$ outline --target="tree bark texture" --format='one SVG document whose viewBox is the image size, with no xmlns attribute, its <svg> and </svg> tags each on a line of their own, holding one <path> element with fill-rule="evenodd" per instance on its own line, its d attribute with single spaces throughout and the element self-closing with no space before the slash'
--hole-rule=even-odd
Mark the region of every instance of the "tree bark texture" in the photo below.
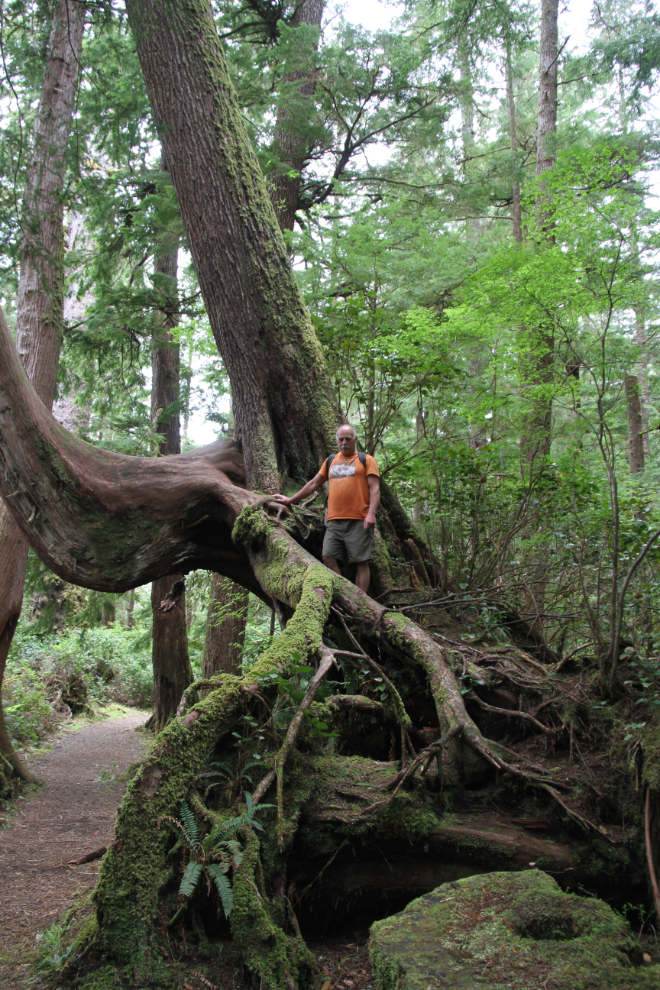
<svg viewBox="0 0 660 990">
<path fill-rule="evenodd" d="M 637 308 L 635 312 L 636 340 L 641 352 L 641 358 L 637 366 L 637 372 L 641 394 L 641 410 L 643 429 L 643 446 L 645 457 L 650 457 L 649 426 L 650 392 L 648 370 L 649 360 L 648 356 L 645 319 L 643 310 Z"/>
<path fill-rule="evenodd" d="M 538 119 L 537 136 L 537 155 L 536 174 L 540 176 L 554 165 L 556 152 L 557 109 L 558 93 L 558 0 L 542 0 L 541 9 L 541 22 Z"/>
<path fill-rule="evenodd" d="M 512 182 L 512 230 L 514 241 L 519 244 L 523 242 L 520 184 L 517 177 L 518 161 L 518 146 L 516 120 L 516 113 L 513 83 L 513 75 L 510 48 L 507 44 L 505 67 L 511 148 L 514 172 Z"/>
<path fill-rule="evenodd" d="M 209 6 L 204 0 L 175 4 L 162 0 L 129 0 L 127 8 L 155 121 L 160 132 L 185 229 L 213 332 L 231 381 L 237 441 L 242 445 L 248 486 L 272 493 L 280 489 L 282 476 L 310 478 L 334 444 L 333 432 L 339 420 L 321 348 L 292 271 L 288 255 L 257 159 L 246 133 Z"/>
<path fill-rule="evenodd" d="M 208 610 L 204 656 L 203 661 L 203 677 L 208 678 L 223 672 L 240 675 L 241 671 L 241 661 L 245 637 L 248 601 L 248 594 L 244 589 L 220 575 L 213 573 L 211 583 L 211 589 Z"/>
<path fill-rule="evenodd" d="M 318 41 L 324 9 L 324 0 L 300 0 L 290 21 L 290 27 L 296 28 L 306 26 L 317 29 L 317 33 L 310 36 L 300 54 L 301 65 L 286 74 L 283 79 L 284 89 L 278 108 L 272 148 L 279 161 L 278 167 L 269 177 L 271 198 L 281 229 L 292 231 L 300 198 L 301 174 L 310 150 L 302 125 L 309 120 L 314 111 L 313 97 L 316 84 L 314 57 L 318 49 Z"/>
<path fill-rule="evenodd" d="M 197 567 L 222 572 L 257 594 L 261 593 L 245 555 L 231 543 L 231 527 L 241 509 L 259 497 L 244 490 L 243 459 L 234 442 L 222 441 L 173 457 L 148 458 L 119 455 L 88 444 L 64 430 L 38 399 L 19 360 L 4 315 L 0 309 L 0 491 L 17 525 L 45 564 L 66 581 L 101 591 L 128 590 L 173 572 L 186 572 Z"/>
<path fill-rule="evenodd" d="M 55 6 L 39 105 L 34 126 L 32 151 L 27 173 L 21 221 L 21 270 L 18 291 L 16 322 L 16 345 L 25 369 L 41 401 L 50 409 L 53 403 L 63 328 L 64 270 L 64 241 L 62 192 L 66 167 L 66 152 L 78 80 L 85 13 L 84 5 L 70 0 L 61 0 Z M 28 547 L 4 503 L 0 503 L 0 687 L 0 695 L 8 655 L 21 612 Z M 8 737 L 0 699 L 0 751 L 9 759 L 15 772 L 25 777 L 29 775 L 14 752 Z"/>
<path fill-rule="evenodd" d="M 521 439 L 521 449 L 524 473 L 530 478 L 550 453 L 552 420 L 552 389 L 554 354 L 554 328 L 547 324 L 528 334 L 528 352 L 521 361 L 523 377 L 529 392 L 529 408 L 524 418 Z M 556 154 L 558 56 L 558 0 L 542 0 L 540 52 L 536 175 L 541 177 L 554 165 Z M 544 241 L 551 242 L 555 239 L 552 230 L 552 204 L 542 181 L 537 205 L 538 223 Z"/>
<path fill-rule="evenodd" d="M 193 677 L 189 656 L 185 604 L 185 579 L 183 574 L 173 574 L 153 581 L 151 591 L 152 613 L 152 661 L 154 680 L 153 714 L 148 727 L 158 733 L 175 714 L 183 692 L 192 683 Z M 179 375 L 180 360 L 179 345 L 171 331 L 178 325 L 177 267 L 178 263 L 178 247 L 166 253 L 157 254 L 154 267 L 156 275 L 162 277 L 158 285 L 164 300 L 163 308 L 155 313 L 156 324 L 152 338 L 152 374 L 151 419 L 156 434 L 159 438 L 158 456 L 176 455 L 180 453 Z M 160 604 L 177 581 L 183 583 L 183 590 L 174 608 L 167 611 L 161 610 Z M 163 155 L 161 170 L 167 169 Z"/>
<path fill-rule="evenodd" d="M 639 382 L 637 376 L 625 375 L 624 379 L 628 424 L 629 456 L 630 474 L 644 473 L 644 465 L 643 424 L 640 396 Z"/>
<path fill-rule="evenodd" d="M 153 714 L 147 726 L 155 732 L 160 732 L 175 714 L 184 691 L 194 681 L 189 657 L 185 607 L 185 584 L 175 605 L 167 611 L 161 611 L 160 605 L 177 582 L 183 582 L 183 575 L 175 574 L 152 581 L 151 596 L 153 624 L 152 658 L 154 678 Z"/>
<path fill-rule="evenodd" d="M 168 283 L 161 286 L 168 309 L 155 313 L 156 325 L 152 337 L 152 368 L 151 419 L 154 430 L 158 437 L 158 454 L 163 455 L 179 454 L 181 449 L 180 436 L 179 387 L 180 353 L 179 345 L 171 331 L 179 323 L 176 311 L 177 295 L 176 287 L 178 250 L 157 257 L 155 261 L 155 273 L 167 279 Z"/>
</svg>

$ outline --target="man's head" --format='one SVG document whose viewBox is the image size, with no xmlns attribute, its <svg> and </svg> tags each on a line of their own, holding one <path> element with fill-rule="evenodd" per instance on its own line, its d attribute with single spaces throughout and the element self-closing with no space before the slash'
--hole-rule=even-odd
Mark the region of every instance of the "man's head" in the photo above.
<svg viewBox="0 0 660 990">
<path fill-rule="evenodd" d="M 336 434 L 337 442 L 339 450 L 343 455 L 348 456 L 354 455 L 356 451 L 357 435 L 355 428 L 350 425 L 343 425 L 338 428 Z"/>
</svg>

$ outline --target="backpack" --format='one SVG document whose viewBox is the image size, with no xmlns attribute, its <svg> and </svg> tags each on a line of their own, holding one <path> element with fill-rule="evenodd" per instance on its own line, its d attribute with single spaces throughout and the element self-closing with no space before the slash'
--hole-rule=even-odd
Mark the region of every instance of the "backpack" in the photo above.
<svg viewBox="0 0 660 990">
<path fill-rule="evenodd" d="M 337 454 L 333 454 L 328 456 L 326 463 L 327 480 L 329 484 L 330 476 L 330 468 L 333 461 Z M 366 472 L 366 460 L 367 456 L 365 452 L 360 451 L 357 455 L 359 460 Z M 323 525 L 327 527 L 328 501 L 328 497 L 326 494 L 326 501 Z"/>
<path fill-rule="evenodd" d="M 333 454 L 329 455 L 326 461 L 326 469 L 329 482 L 330 467 L 333 461 L 337 455 Z M 359 451 L 358 455 L 359 461 L 366 470 L 366 460 L 367 456 L 365 452 Z"/>
</svg>

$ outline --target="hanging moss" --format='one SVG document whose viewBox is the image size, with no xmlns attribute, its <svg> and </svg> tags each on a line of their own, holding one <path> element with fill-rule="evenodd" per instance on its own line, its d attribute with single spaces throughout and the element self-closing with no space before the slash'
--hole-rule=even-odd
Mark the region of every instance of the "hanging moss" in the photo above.
<svg viewBox="0 0 660 990">
<path fill-rule="evenodd" d="M 242 863 L 235 873 L 233 893 L 234 899 L 231 920 L 232 935 L 246 964 L 259 978 L 262 990 L 291 990 L 291 985 L 300 986 L 306 984 L 314 971 L 314 960 L 301 938 L 288 938 L 271 916 L 261 876 L 260 843 L 253 831 L 246 828 L 241 835 L 245 850 Z"/>
<path fill-rule="evenodd" d="M 100 948 L 119 963 L 128 963 L 144 957 L 148 951 L 158 903 L 158 890 L 166 873 L 165 854 L 169 833 L 164 816 L 176 814 L 179 805 L 185 798 L 192 782 L 204 767 L 210 752 L 223 734 L 231 729 L 240 712 L 241 699 L 240 678 L 227 677 L 225 683 L 201 702 L 185 718 L 173 721 L 158 735 L 138 773 L 129 785 L 117 818 L 115 843 L 103 860 L 98 884 L 93 896 L 96 907 Z"/>
</svg>

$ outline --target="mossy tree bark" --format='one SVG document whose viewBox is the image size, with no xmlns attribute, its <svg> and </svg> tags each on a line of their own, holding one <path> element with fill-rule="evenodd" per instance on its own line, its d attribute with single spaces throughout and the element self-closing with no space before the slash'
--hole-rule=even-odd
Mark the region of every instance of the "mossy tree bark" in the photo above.
<svg viewBox="0 0 660 990">
<path fill-rule="evenodd" d="M 32 152 L 24 192 L 22 218 L 21 270 L 16 313 L 16 345 L 24 366 L 42 402 L 52 409 L 63 329 L 64 271 L 63 186 L 66 167 L 66 151 L 78 82 L 85 14 L 84 4 L 60 0 L 54 8 L 43 82 L 34 128 Z M 28 547 L 5 504 L 0 502 L 0 706 L 0 751 L 19 777 L 32 779 L 10 744 L 1 702 L 1 690 L 8 654 L 21 613 Z"/>
<path fill-rule="evenodd" d="M 267 492 L 279 491 L 283 477 L 311 478 L 334 445 L 334 431 L 339 420 L 321 349 L 290 266 L 288 255 L 257 159 L 242 122 L 220 42 L 206 0 L 175 4 L 161 0 L 129 0 L 127 8 L 155 121 L 162 138 L 187 237 L 212 329 L 231 381 L 237 441 L 242 445 L 248 486 Z"/>
</svg>

